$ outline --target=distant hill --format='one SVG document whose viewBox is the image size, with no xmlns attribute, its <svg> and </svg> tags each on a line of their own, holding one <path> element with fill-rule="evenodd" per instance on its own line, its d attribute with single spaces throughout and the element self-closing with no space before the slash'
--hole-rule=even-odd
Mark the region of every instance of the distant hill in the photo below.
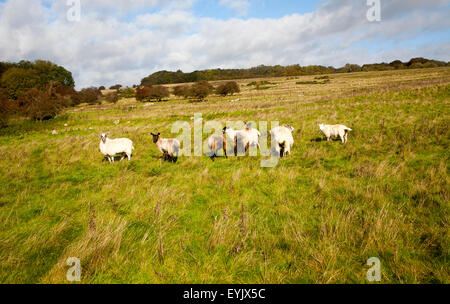
<svg viewBox="0 0 450 304">
<path fill-rule="evenodd" d="M 422 58 L 414 58 L 407 62 L 396 60 L 390 63 L 386 63 L 366 64 L 362 66 L 355 64 L 347 64 L 342 68 L 327 67 L 318 65 L 306 66 L 303 67 L 299 65 L 282 66 L 278 65 L 272 66 L 268 66 L 262 65 L 247 69 L 215 69 L 196 71 L 189 73 L 185 73 L 180 70 L 175 72 L 165 71 L 160 71 L 146 77 L 141 80 L 141 85 L 170 84 L 202 81 L 203 80 L 210 81 L 239 79 L 273 77 L 310 75 L 325 74 L 370 71 L 376 71 L 402 69 L 426 68 L 448 66 L 450 63 Z"/>
</svg>

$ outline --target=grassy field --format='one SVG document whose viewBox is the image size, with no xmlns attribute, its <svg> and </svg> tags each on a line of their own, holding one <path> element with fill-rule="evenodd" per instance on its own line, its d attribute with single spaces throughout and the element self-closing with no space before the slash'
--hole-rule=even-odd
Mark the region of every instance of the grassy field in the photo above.
<svg viewBox="0 0 450 304">
<path fill-rule="evenodd" d="M 375 256 L 381 260 L 381 283 L 450 283 L 449 197 L 450 89 L 450 68 L 427 69 L 330 75 L 330 81 L 317 80 L 314 76 L 264 79 L 272 83 L 262 90 L 246 84 L 259 79 L 241 80 L 242 92 L 236 96 L 224 98 L 212 96 L 200 104 L 174 98 L 166 102 L 143 105 L 132 99 L 97 106 L 79 106 L 51 121 L 39 123 L 17 120 L 9 127 L 0 129 L 0 283 L 66 283 L 67 258 L 79 257 L 82 267 L 82 283 L 367 283 L 367 259 Z M 164 163 L 149 132 L 160 132 L 165 137 L 176 137 L 170 133 L 172 123 L 182 119 L 192 124 L 193 113 L 202 113 L 204 121 L 277 121 L 295 126 L 293 153 L 273 168 L 261 168 L 260 157 L 219 158 L 214 163 L 207 157 L 180 157 L 178 164 Z M 128 137 L 134 141 L 136 149 L 132 160 L 110 164 L 104 160 L 98 149 L 100 132 L 109 132 L 112 137 Z M 318 127 L 319 123 L 342 123 L 353 129 L 345 146 L 338 141 L 326 142 Z"/>
</svg>

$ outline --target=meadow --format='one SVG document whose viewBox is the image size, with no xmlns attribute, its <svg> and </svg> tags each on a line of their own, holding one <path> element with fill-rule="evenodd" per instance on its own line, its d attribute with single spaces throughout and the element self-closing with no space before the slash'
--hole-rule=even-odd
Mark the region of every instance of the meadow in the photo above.
<svg viewBox="0 0 450 304">
<path fill-rule="evenodd" d="M 232 97 L 209 96 L 204 102 L 190 102 L 173 96 L 166 102 L 143 104 L 132 98 L 97 106 L 80 105 L 49 121 L 39 122 L 15 119 L 9 127 L 0 129 L 0 283 L 66 283 L 67 259 L 74 256 L 81 260 L 82 272 L 81 283 L 366 283 L 367 261 L 372 256 L 381 260 L 381 283 L 450 283 L 450 257 L 449 220 L 450 68 L 445 68 L 372 72 L 329 75 L 329 82 L 313 76 L 239 80 L 242 92 Z M 220 158 L 213 162 L 207 157 L 180 157 L 177 164 L 164 162 L 149 132 L 161 132 L 162 137 L 176 137 L 169 132 L 174 121 L 184 120 L 192 124 L 194 113 L 202 113 L 204 121 L 262 121 L 288 123 L 295 128 L 293 153 L 272 168 L 261 168 L 261 156 Z M 132 139 L 136 148 L 132 160 L 109 164 L 98 151 L 101 132 L 108 132 L 112 138 L 125 137 Z M 345 146 L 340 141 L 326 142 L 318 127 L 319 123 L 342 123 L 353 129 Z M 246 84 L 266 79 L 270 84 L 260 90 Z"/>
</svg>

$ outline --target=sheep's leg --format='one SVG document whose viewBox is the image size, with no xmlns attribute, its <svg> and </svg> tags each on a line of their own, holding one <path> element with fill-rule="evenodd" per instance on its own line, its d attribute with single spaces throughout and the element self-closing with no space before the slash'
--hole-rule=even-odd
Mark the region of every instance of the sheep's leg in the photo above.
<svg viewBox="0 0 450 304">
<path fill-rule="evenodd" d="M 121 157 L 120 161 L 123 161 L 124 157 L 125 158 L 124 154 L 122 154 Z"/>
<path fill-rule="evenodd" d="M 345 143 L 345 136 L 341 135 L 340 136 L 341 140 L 344 145 Z"/>
<path fill-rule="evenodd" d="M 111 162 L 114 163 L 115 161 L 114 156 L 110 156 Z"/>
<path fill-rule="evenodd" d="M 131 160 L 131 153 L 126 155 L 128 156 L 127 157 L 130 162 Z"/>
</svg>

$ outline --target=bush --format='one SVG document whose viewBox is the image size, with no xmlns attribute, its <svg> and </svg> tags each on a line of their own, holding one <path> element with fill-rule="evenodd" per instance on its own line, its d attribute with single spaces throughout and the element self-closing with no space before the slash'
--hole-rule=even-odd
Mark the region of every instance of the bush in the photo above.
<svg viewBox="0 0 450 304">
<path fill-rule="evenodd" d="M 229 81 L 218 86 L 216 89 L 217 94 L 221 95 L 222 96 L 232 95 L 240 92 L 240 88 L 237 82 L 235 81 Z"/>
<path fill-rule="evenodd" d="M 186 99 L 190 97 L 192 93 L 190 87 L 187 85 L 180 85 L 173 88 L 173 93 L 174 95 L 179 97 L 183 97 Z"/>
<path fill-rule="evenodd" d="M 145 87 L 137 88 L 135 96 L 138 101 L 142 101 L 144 102 L 153 100 L 160 101 L 164 98 L 169 97 L 170 95 L 169 91 L 166 87 L 162 86 L 143 86 Z"/>
<path fill-rule="evenodd" d="M 47 120 L 53 118 L 60 113 L 64 106 L 60 98 L 56 95 L 52 94 L 47 91 L 43 91 L 36 88 L 32 88 L 22 95 L 19 100 L 19 104 L 21 105 L 21 112 L 27 117 L 36 120 Z"/>
<path fill-rule="evenodd" d="M 119 90 L 122 86 L 123 85 L 117 84 L 115 85 L 110 87 L 111 90 Z"/>
<path fill-rule="evenodd" d="M 8 91 L 10 99 L 17 99 L 28 90 L 31 88 L 39 86 L 39 75 L 33 70 L 24 69 L 20 68 L 12 68 L 4 72 L 1 79 L 1 85 Z"/>
<path fill-rule="evenodd" d="M 191 95 L 201 101 L 205 99 L 213 90 L 213 86 L 207 82 L 206 81 L 202 81 L 196 83 L 191 86 Z"/>
<path fill-rule="evenodd" d="M 9 100 L 9 95 L 7 90 L 2 88 L 0 88 L 0 127 L 6 126 L 8 123 L 11 112 L 12 114 L 12 109 L 11 107 L 12 101 Z"/>
<path fill-rule="evenodd" d="M 100 104 L 101 102 L 99 97 L 101 96 L 101 92 L 96 88 L 90 87 L 92 88 L 88 88 L 82 89 L 79 93 L 79 103 L 87 103 L 91 105 L 96 104 Z"/>
<path fill-rule="evenodd" d="M 110 103 L 114 103 L 114 104 L 118 102 L 119 100 L 119 94 L 116 92 L 112 92 L 107 94 L 106 93 L 105 100 Z"/>
<path fill-rule="evenodd" d="M 104 91 L 102 90 L 106 90 L 105 86 L 100 86 L 98 89 Z"/>
<path fill-rule="evenodd" d="M 119 97 L 122 98 L 131 98 L 135 97 L 135 90 L 134 90 L 131 88 L 126 88 L 124 89 L 119 91 Z"/>
<path fill-rule="evenodd" d="M 148 99 L 149 95 L 150 87 L 144 86 L 136 89 L 135 96 L 136 100 L 144 102 L 143 101 L 149 100 Z"/>
</svg>

